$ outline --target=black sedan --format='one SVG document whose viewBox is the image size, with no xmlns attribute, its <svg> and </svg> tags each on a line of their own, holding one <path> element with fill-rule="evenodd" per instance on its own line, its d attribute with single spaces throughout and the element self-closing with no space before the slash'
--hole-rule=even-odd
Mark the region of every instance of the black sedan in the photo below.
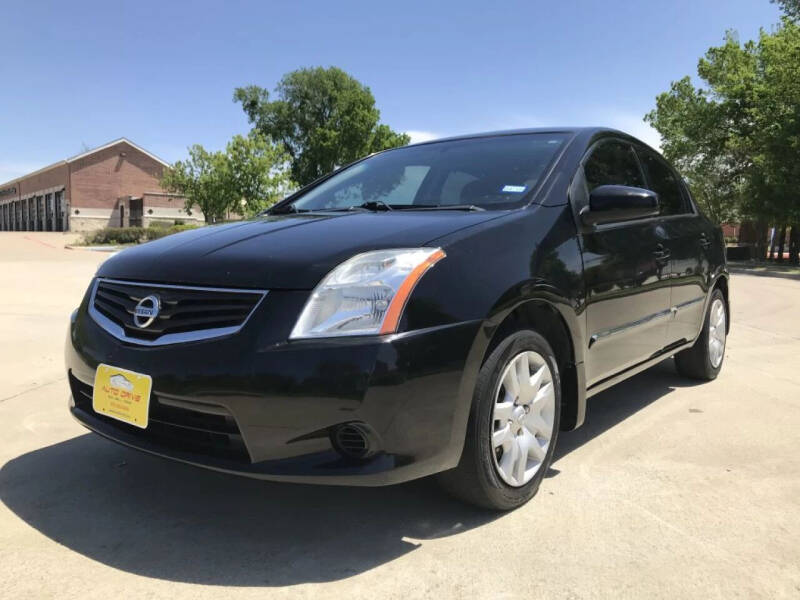
<svg viewBox="0 0 800 600">
<path fill-rule="evenodd" d="M 728 279 L 721 231 L 699 212 L 683 180 L 657 152 L 622 132 L 595 128 L 512 131 L 459 137 L 389 150 L 353 163 L 309 185 L 256 219 L 193 230 L 123 251 L 103 263 L 71 321 L 66 351 L 73 415 L 89 429 L 118 442 L 165 457 L 218 470 L 272 480 L 353 485 L 384 485 L 437 474 L 446 489 L 471 502 L 498 510 L 516 507 L 534 496 L 552 458 L 558 432 L 581 426 L 588 397 L 672 355 L 681 374 L 708 381 L 721 370 L 729 324 Z"/>
</svg>

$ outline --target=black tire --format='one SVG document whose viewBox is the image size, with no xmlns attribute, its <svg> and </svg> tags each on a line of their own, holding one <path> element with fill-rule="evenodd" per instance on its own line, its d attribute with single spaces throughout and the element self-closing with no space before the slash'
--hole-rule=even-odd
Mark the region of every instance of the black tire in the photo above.
<svg viewBox="0 0 800 600">
<path fill-rule="evenodd" d="M 463 452 L 457 468 L 438 474 L 439 483 L 447 492 L 464 501 L 480 507 L 502 511 L 514 509 L 525 503 L 535 495 L 550 465 L 557 439 L 561 402 L 561 388 L 559 372 L 553 351 L 545 339 L 535 331 L 524 330 L 515 333 L 504 339 L 490 355 L 480 370 L 474 392 Z M 552 437 L 544 459 L 532 479 L 520 488 L 506 484 L 497 472 L 491 442 L 493 423 L 492 419 L 495 401 L 494 395 L 500 378 L 506 366 L 511 359 L 526 350 L 532 350 L 540 354 L 548 362 L 552 375 L 555 400 L 555 411 Z"/>
<path fill-rule="evenodd" d="M 689 378 L 705 381 L 709 381 L 715 379 L 719 373 L 724 363 L 724 351 L 718 367 L 713 367 L 709 349 L 709 340 L 710 330 L 709 325 L 711 309 L 716 299 L 720 300 L 725 312 L 726 326 L 729 322 L 729 317 L 727 313 L 727 306 L 722 293 L 719 289 L 715 289 L 710 298 L 703 323 L 702 330 L 695 343 L 692 347 L 675 354 L 675 363 L 678 373 Z"/>
</svg>

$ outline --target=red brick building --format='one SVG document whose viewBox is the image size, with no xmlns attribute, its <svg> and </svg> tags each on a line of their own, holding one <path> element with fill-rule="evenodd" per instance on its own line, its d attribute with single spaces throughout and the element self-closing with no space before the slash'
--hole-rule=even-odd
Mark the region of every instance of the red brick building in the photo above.
<svg viewBox="0 0 800 600">
<path fill-rule="evenodd" d="M 164 192 L 159 183 L 164 169 L 168 164 L 124 137 L 97 148 L 61 161 L 32 173 L 0 185 L 0 230 L 35 231 L 85 231 L 107 227 L 148 226 L 152 221 L 176 222 L 204 222 L 203 214 L 198 210 L 186 211 L 184 198 Z"/>
</svg>

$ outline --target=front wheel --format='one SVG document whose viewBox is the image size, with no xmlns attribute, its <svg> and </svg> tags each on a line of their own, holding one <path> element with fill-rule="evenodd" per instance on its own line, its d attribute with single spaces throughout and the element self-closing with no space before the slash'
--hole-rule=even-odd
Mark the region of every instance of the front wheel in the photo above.
<svg viewBox="0 0 800 600">
<path fill-rule="evenodd" d="M 694 345 L 690 348 L 680 352 L 675 355 L 676 368 L 680 374 L 690 378 L 709 381 L 716 378 L 722 367 L 726 342 L 728 318 L 726 305 L 723 294 L 719 289 L 715 289 L 712 294 L 704 321 L 703 328 Z"/>
<path fill-rule="evenodd" d="M 484 363 L 477 380 L 462 458 L 457 467 L 439 475 L 440 481 L 445 489 L 459 498 L 482 507 L 498 510 L 510 510 L 523 504 L 534 496 L 551 462 L 558 432 L 561 399 L 558 367 L 552 349 L 542 336 L 532 331 L 519 331 L 503 340 Z"/>
</svg>

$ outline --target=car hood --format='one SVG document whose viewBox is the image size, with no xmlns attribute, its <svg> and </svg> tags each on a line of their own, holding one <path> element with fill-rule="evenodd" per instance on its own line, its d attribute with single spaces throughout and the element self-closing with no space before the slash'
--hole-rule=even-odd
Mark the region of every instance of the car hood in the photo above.
<svg viewBox="0 0 800 600">
<path fill-rule="evenodd" d="M 338 264 L 360 252 L 395 247 L 416 247 L 428 244 L 440 237 L 500 216 L 502 212 L 417 211 L 408 213 L 395 211 L 375 213 L 358 212 L 339 214 L 303 214 L 267 216 L 237 223 L 205 227 L 173 235 L 125 250 L 107 260 L 99 269 L 98 276 L 139 281 L 264 289 L 311 289 Z"/>
</svg>

